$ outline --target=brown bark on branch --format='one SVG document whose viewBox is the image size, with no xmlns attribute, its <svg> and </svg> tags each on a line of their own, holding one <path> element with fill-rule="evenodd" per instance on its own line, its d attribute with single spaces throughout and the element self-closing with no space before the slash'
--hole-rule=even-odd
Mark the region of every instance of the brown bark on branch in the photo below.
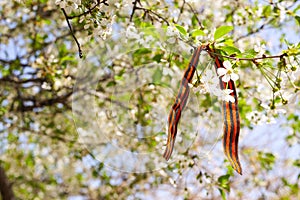
<svg viewBox="0 0 300 200">
<path fill-rule="evenodd" d="M 11 183 L 9 183 L 9 181 L 6 175 L 4 168 L 3 169 L 1 165 L 0 167 L 0 191 L 2 198 L 2 200 L 15 200 L 15 197 L 13 192 Z"/>
</svg>

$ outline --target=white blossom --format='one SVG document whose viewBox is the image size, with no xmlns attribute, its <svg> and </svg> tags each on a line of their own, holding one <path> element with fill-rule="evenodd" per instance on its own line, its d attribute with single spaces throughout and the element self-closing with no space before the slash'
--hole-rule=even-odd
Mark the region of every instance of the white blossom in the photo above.
<svg viewBox="0 0 300 200">
<path fill-rule="evenodd" d="M 265 53 L 266 49 L 266 48 L 265 44 L 255 44 L 254 47 L 254 51 L 258 53 L 259 55 L 263 55 Z"/>
<path fill-rule="evenodd" d="M 79 5 L 81 5 L 81 1 L 79 0 L 71 0 L 73 1 L 67 0 L 56 0 L 55 3 L 55 4 L 61 6 L 59 7 L 65 9 L 67 13 L 69 13 L 73 10 L 78 9 Z"/>
<path fill-rule="evenodd" d="M 235 102 L 235 98 L 231 95 L 230 94 L 234 91 L 230 89 L 223 89 L 222 92 L 222 99 L 227 102 L 233 102 L 234 103 Z"/>
<path fill-rule="evenodd" d="M 140 37 L 139 33 L 138 33 L 136 28 L 132 25 L 129 25 L 126 30 L 126 37 L 130 39 L 140 39 Z"/>
<path fill-rule="evenodd" d="M 167 29 L 166 35 L 169 37 L 171 37 L 166 41 L 172 44 L 175 43 L 176 39 L 180 36 L 180 33 L 176 27 L 172 26 L 168 26 Z"/>
<path fill-rule="evenodd" d="M 231 64 L 228 60 L 227 60 L 223 62 L 223 66 L 226 68 L 219 68 L 218 67 L 217 72 L 220 77 L 223 76 L 222 79 L 223 82 L 229 82 L 230 80 L 230 79 L 234 81 L 238 80 L 239 78 L 239 77 L 234 71 Z"/>
<path fill-rule="evenodd" d="M 206 70 L 202 76 L 201 81 L 205 85 L 205 89 L 212 94 L 216 96 L 221 96 L 221 89 L 219 89 L 219 80 L 217 76 L 215 76 L 213 71 L 211 70 Z"/>
</svg>

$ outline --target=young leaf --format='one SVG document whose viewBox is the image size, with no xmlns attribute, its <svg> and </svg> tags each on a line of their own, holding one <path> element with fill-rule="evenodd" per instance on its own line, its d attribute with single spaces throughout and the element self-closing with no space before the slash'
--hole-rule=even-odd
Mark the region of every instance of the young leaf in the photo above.
<svg viewBox="0 0 300 200">
<path fill-rule="evenodd" d="M 203 36 L 206 34 L 201 30 L 197 29 L 199 30 L 194 30 L 192 31 L 192 35 L 193 37 L 200 36 L 200 35 Z"/>
<path fill-rule="evenodd" d="M 221 195 L 222 199 L 222 200 L 226 200 L 226 194 L 224 190 L 219 188 L 219 191 Z"/>
<path fill-rule="evenodd" d="M 225 47 L 221 47 L 221 50 L 225 51 L 227 55 L 231 55 L 235 53 L 239 53 L 237 54 L 241 53 L 239 49 L 233 46 L 223 46 Z"/>
<path fill-rule="evenodd" d="M 181 26 L 176 24 L 175 26 L 182 35 L 186 36 L 187 34 L 187 32 L 184 27 Z"/>
<path fill-rule="evenodd" d="M 215 31 L 214 38 L 216 40 L 220 38 L 228 33 L 233 30 L 233 27 L 231 26 L 222 26 L 220 27 Z"/>
<path fill-rule="evenodd" d="M 298 23 L 299 27 L 300 25 L 300 16 L 296 15 L 295 18 Z"/>
<path fill-rule="evenodd" d="M 160 83 L 162 78 L 162 71 L 160 69 L 156 69 L 153 75 L 152 74 L 153 83 Z"/>
</svg>

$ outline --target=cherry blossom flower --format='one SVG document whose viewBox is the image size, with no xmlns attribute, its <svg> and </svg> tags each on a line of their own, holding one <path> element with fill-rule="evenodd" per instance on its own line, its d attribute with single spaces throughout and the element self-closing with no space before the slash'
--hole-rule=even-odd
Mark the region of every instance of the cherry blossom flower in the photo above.
<svg viewBox="0 0 300 200">
<path fill-rule="evenodd" d="M 173 37 L 171 36 L 180 36 L 180 34 L 178 30 L 177 31 L 176 27 L 172 26 L 168 26 L 167 29 L 167 34 L 166 32 L 167 36 Z"/>
<path fill-rule="evenodd" d="M 55 4 L 60 6 L 61 8 L 65 9 L 68 14 L 71 13 L 72 10 L 74 9 L 78 9 L 79 5 L 81 5 L 81 1 L 79 0 L 71 0 L 73 1 L 67 0 L 56 0 L 55 3 Z"/>
<path fill-rule="evenodd" d="M 239 77 L 234 71 L 231 64 L 228 60 L 227 60 L 223 62 L 223 64 L 225 68 L 219 68 L 218 67 L 217 72 L 219 76 L 223 76 L 222 79 L 223 82 L 229 82 L 230 80 L 230 79 L 234 81 L 238 80 L 239 78 Z"/>
<path fill-rule="evenodd" d="M 259 55 L 263 55 L 265 53 L 266 49 L 266 48 L 265 44 L 255 44 L 254 47 L 254 51 L 258 53 Z"/>
<path fill-rule="evenodd" d="M 67 2 L 65 1 L 60 0 L 56 0 L 55 3 L 55 4 L 60 6 L 61 8 L 65 8 L 67 4 Z"/>
<path fill-rule="evenodd" d="M 226 89 L 222 90 L 222 99 L 225 101 L 229 102 L 233 102 L 234 103 L 235 102 L 235 98 L 234 97 L 230 95 L 233 91 L 234 90 L 229 89 Z"/>
<path fill-rule="evenodd" d="M 126 37 L 130 39 L 139 39 L 140 37 L 138 32 L 134 25 L 129 25 L 126 30 Z"/>
<path fill-rule="evenodd" d="M 176 40 L 179 36 L 180 38 L 180 33 L 177 29 L 177 28 L 173 26 L 169 26 L 167 27 L 167 31 L 166 35 L 169 37 L 171 37 L 166 41 L 172 44 L 175 43 Z"/>
<path fill-rule="evenodd" d="M 212 70 L 206 70 L 201 79 L 201 82 L 204 83 L 205 87 L 206 90 L 216 96 L 221 96 L 221 90 L 219 88 L 218 83 L 219 85 L 219 80 L 217 76 L 215 75 L 214 74 Z"/>
</svg>

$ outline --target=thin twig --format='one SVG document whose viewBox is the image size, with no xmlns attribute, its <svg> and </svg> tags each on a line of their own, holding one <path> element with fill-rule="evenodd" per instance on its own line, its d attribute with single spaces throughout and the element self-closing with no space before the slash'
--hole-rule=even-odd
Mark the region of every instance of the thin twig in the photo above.
<svg viewBox="0 0 300 200">
<path fill-rule="evenodd" d="M 178 23 L 181 16 L 183 12 L 184 7 L 186 3 L 186 2 L 187 1 L 183 0 L 183 3 L 181 7 L 179 15 L 177 19 L 177 23 Z"/>
<path fill-rule="evenodd" d="M 87 13 L 91 13 L 91 11 L 92 11 L 98 6 L 101 4 L 103 4 L 107 6 L 109 6 L 109 3 L 108 5 L 107 0 L 102 0 L 104 1 L 97 0 L 97 4 L 93 6 L 94 7 L 87 9 L 89 10 L 85 12 L 75 16 L 67 16 L 69 20 L 70 19 L 76 18 L 89 14 Z"/>
<path fill-rule="evenodd" d="M 241 36 L 236 39 L 235 38 L 235 42 L 236 42 L 242 39 L 251 35 L 259 32 L 264 29 L 266 25 L 270 24 L 271 22 L 275 20 L 275 18 L 273 18 L 269 20 L 262 24 L 261 26 L 254 30 L 252 30 L 246 34 Z"/>
<path fill-rule="evenodd" d="M 153 14 L 158 17 L 158 18 L 162 20 L 169 26 L 170 25 L 167 19 L 166 19 L 160 15 L 149 9 L 141 7 L 135 7 L 136 10 L 139 10 L 137 9 L 142 10 L 145 12 L 147 12 Z"/>
<path fill-rule="evenodd" d="M 77 45 L 79 53 L 79 57 L 81 58 L 83 57 L 81 48 L 79 43 L 77 39 L 74 34 L 73 30 L 70 23 L 68 19 L 68 16 L 64 8 L 62 8 L 62 10 L 66 19 L 67 23 L 73 38 L 74 38 L 75 41 Z"/>
<path fill-rule="evenodd" d="M 137 10 L 137 3 L 141 0 L 135 0 L 133 3 L 133 8 L 132 12 L 130 16 L 130 21 L 131 23 L 133 18 L 136 8 Z"/>
<path fill-rule="evenodd" d="M 201 19 L 199 19 L 197 14 L 198 14 L 189 3 L 186 3 L 193 13 L 201 29 L 203 29 L 204 28 L 200 20 Z"/>
<path fill-rule="evenodd" d="M 227 56 L 223 55 L 213 52 L 209 51 L 209 53 L 214 54 L 214 55 L 223 57 L 236 60 L 239 60 L 252 61 L 264 59 L 275 58 L 281 58 L 285 56 L 289 56 L 285 53 L 284 53 L 280 55 L 271 56 L 267 56 L 263 55 L 262 57 L 250 58 L 239 58 L 231 56 Z"/>
</svg>

